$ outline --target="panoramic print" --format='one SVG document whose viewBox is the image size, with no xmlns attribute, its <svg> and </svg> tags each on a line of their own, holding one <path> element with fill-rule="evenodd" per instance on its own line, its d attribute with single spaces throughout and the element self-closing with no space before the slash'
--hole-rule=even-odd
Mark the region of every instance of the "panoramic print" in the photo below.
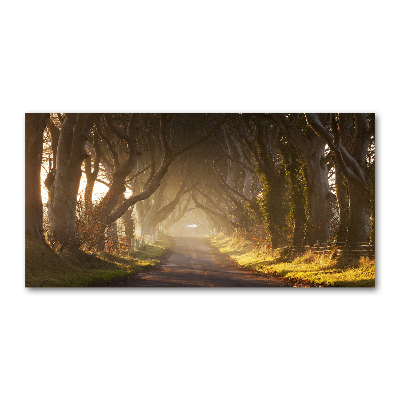
<svg viewBox="0 0 400 400">
<path fill-rule="evenodd" d="M 375 114 L 370 113 L 26 113 L 25 118 L 25 287 L 257 287 L 266 289 L 276 287 L 375 287 Z"/>
</svg>

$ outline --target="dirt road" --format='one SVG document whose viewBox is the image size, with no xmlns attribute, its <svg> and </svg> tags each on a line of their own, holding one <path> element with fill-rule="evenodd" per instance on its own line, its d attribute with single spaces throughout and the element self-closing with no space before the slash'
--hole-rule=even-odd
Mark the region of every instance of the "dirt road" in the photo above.
<svg viewBox="0 0 400 400">
<path fill-rule="evenodd" d="M 229 258 L 222 255 L 215 249 L 210 246 L 208 238 L 175 238 L 175 243 L 171 250 L 169 257 L 158 267 L 151 271 L 138 274 L 133 277 L 123 278 L 113 282 L 110 286 L 161 287 L 265 287 L 288 286 L 288 284 L 276 278 L 270 277 L 259 276 L 247 271 L 238 268 Z"/>
</svg>

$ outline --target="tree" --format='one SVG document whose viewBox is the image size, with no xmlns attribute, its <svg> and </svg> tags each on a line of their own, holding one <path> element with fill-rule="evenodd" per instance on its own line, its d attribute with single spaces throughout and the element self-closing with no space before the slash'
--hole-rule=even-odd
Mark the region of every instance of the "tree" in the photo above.
<svg viewBox="0 0 400 400">
<path fill-rule="evenodd" d="M 158 156 L 162 160 L 157 171 L 141 192 L 137 194 L 133 194 L 132 196 L 125 200 L 108 215 L 106 222 L 110 223 L 122 216 L 125 211 L 131 206 L 138 202 L 147 198 L 153 194 L 159 187 L 162 179 L 166 174 L 171 163 L 182 154 L 188 151 L 201 143 L 205 142 L 216 130 L 222 126 L 226 119 L 224 116 L 210 128 L 206 132 L 205 134 L 192 142 L 174 150 L 171 147 L 166 134 L 166 128 L 168 121 L 168 116 L 161 116 L 160 121 L 160 137 L 162 145 L 162 154 Z"/>
<path fill-rule="evenodd" d="M 50 114 L 50 118 L 27 115 L 26 126 L 27 147 L 26 156 L 33 168 L 26 173 L 31 186 L 27 183 L 27 199 L 35 199 L 36 206 L 29 205 L 29 214 L 36 222 L 27 222 L 27 230 L 43 238 L 40 193 L 37 186 L 44 128 L 47 147 L 52 153 L 49 161 L 50 171 L 45 182 L 49 192 L 50 235 L 61 248 L 72 250 L 80 247 L 102 249 L 106 231 L 109 238 L 116 237 L 116 221 L 123 216 L 128 242 L 134 234 L 132 211 L 137 216 L 136 227 L 141 225 L 143 234 L 150 234 L 157 228 L 169 228 L 180 221 L 179 227 L 190 217 L 197 219 L 205 231 L 216 228 L 231 234 L 237 228 L 248 236 L 260 235 L 271 241 L 272 247 L 322 243 L 333 237 L 330 228 L 334 210 L 340 209 L 339 237 L 353 241 L 368 241 L 373 220 L 374 120 L 371 114 L 264 114 Z M 103 182 L 108 188 L 107 194 L 94 203 L 93 196 L 95 182 Z M 86 188 L 77 214 L 77 197 L 82 171 L 86 176 Z M 29 178 L 31 172 L 36 180 Z M 48 140 L 50 132 L 51 147 Z"/>
<path fill-rule="evenodd" d="M 308 187 L 309 209 L 309 216 L 307 226 L 307 235 L 306 240 L 308 244 L 325 243 L 330 237 L 329 225 L 332 213 L 331 205 L 333 194 L 331 193 L 328 178 L 328 163 L 330 158 L 325 151 L 325 141 L 313 132 L 308 125 L 303 115 L 297 114 L 269 114 L 279 127 L 294 144 L 301 154 L 305 163 Z"/>
<path fill-rule="evenodd" d="M 53 172 L 54 181 L 48 183 L 50 195 L 49 208 L 49 215 L 50 235 L 53 241 L 63 249 L 74 251 L 79 248 L 76 227 L 76 214 L 77 198 L 82 171 L 81 166 L 83 161 L 88 155 L 85 150 L 85 144 L 86 144 L 91 126 L 89 119 L 89 114 L 72 114 L 67 114 L 61 129 L 57 147 L 57 156 L 55 168 Z"/>
<path fill-rule="evenodd" d="M 189 208 L 189 207 L 191 203 L 191 198 L 188 194 L 183 202 L 183 198 L 178 204 L 177 207 L 174 208 L 165 221 L 163 225 L 163 227 L 168 234 L 170 234 L 170 229 L 176 224 L 184 218 L 187 212 L 192 210 L 194 208 Z"/>
<path fill-rule="evenodd" d="M 291 209 L 290 216 L 290 223 L 292 224 L 293 231 L 291 244 L 295 247 L 301 247 L 304 243 L 306 236 L 308 205 L 308 191 L 306 175 L 306 168 L 302 156 L 290 140 L 280 140 L 280 153 L 283 160 L 283 164 L 286 174 L 288 180 L 290 196 L 289 204 Z"/>
<path fill-rule="evenodd" d="M 349 188 L 350 210 L 349 216 L 347 240 L 349 244 L 361 242 L 368 242 L 370 238 L 370 216 L 369 209 L 368 188 L 369 178 L 367 174 L 367 155 L 370 142 L 373 133 L 369 126 L 369 122 L 366 114 L 354 114 L 355 125 L 352 149 L 351 151 L 341 143 L 341 131 L 338 129 L 336 120 L 333 119 L 332 133 L 321 123 L 318 114 L 306 114 L 308 123 L 316 134 L 326 142 L 335 155 L 335 160 L 339 170 L 347 180 Z"/>
<path fill-rule="evenodd" d="M 257 203 L 251 202 L 253 211 L 263 222 L 270 235 L 271 245 L 274 248 L 282 247 L 287 243 L 288 225 L 288 218 L 290 209 L 288 199 L 288 183 L 285 169 L 283 167 L 281 154 L 279 154 L 278 143 L 280 139 L 277 126 L 269 120 L 265 114 L 244 114 L 233 119 L 233 128 L 235 133 L 246 149 L 250 152 L 255 171 L 262 186 L 257 194 Z M 240 153 L 245 154 L 243 148 Z M 253 207 L 256 203 L 258 207 Z"/>
<path fill-rule="evenodd" d="M 41 193 L 41 170 L 43 146 L 43 133 L 46 126 L 46 122 L 50 113 L 27 113 L 25 116 L 25 233 L 40 240 L 44 241 L 43 220 L 43 207 Z"/>
<path fill-rule="evenodd" d="M 97 146 L 98 153 L 102 153 L 100 163 L 104 162 L 109 170 L 109 190 L 99 203 L 93 206 L 87 224 L 92 227 L 91 246 L 102 243 L 106 228 L 125 214 L 126 211 L 137 203 L 147 199 L 158 190 L 171 164 L 183 154 L 204 142 L 224 123 L 225 117 L 209 115 L 205 120 L 206 124 L 199 125 L 205 133 L 194 133 L 189 130 L 182 131 L 181 125 L 186 123 L 190 128 L 199 116 L 184 114 L 176 116 L 172 114 L 148 114 L 143 116 L 136 114 L 105 114 L 97 117 L 96 124 L 102 143 L 106 145 L 106 151 L 101 150 L 101 145 Z M 128 185 L 132 188 L 132 195 L 125 198 L 121 197 Z M 140 187 L 136 179 L 141 173 L 140 169 L 145 172 L 143 176 L 144 182 Z M 88 162 L 87 170 L 90 177 L 92 164 Z M 143 166 L 143 159 L 147 160 L 147 166 Z"/>
</svg>

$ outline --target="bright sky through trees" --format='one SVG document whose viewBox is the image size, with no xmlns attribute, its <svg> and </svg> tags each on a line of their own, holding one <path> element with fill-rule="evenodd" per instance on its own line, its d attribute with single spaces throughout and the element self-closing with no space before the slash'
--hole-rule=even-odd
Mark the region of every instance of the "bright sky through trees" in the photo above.
<svg viewBox="0 0 400 400">
<path fill-rule="evenodd" d="M 48 170 L 42 164 L 41 175 L 41 191 L 43 204 L 46 204 L 48 200 L 48 191 L 44 183 L 48 173 Z M 100 182 L 96 182 L 94 186 L 93 201 L 95 202 L 99 200 L 107 193 L 108 187 Z M 84 174 L 83 173 L 80 181 L 79 194 L 83 192 L 85 188 L 87 180 Z"/>
</svg>

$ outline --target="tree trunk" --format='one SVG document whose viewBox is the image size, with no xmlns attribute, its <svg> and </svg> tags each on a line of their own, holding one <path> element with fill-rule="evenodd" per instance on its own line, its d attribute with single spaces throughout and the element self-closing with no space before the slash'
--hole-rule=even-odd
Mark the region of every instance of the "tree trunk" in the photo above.
<svg viewBox="0 0 400 400">
<path fill-rule="evenodd" d="M 82 162 L 87 155 L 84 150 L 85 144 L 87 139 L 86 130 L 87 114 L 67 114 L 61 130 L 58 146 L 57 162 L 54 181 L 52 186 L 53 198 L 49 206 L 49 212 L 50 234 L 55 243 L 61 245 L 61 249 L 75 250 L 79 248 L 76 229 L 76 214 L 77 198 L 81 176 L 81 168 Z"/>
<path fill-rule="evenodd" d="M 54 240 L 59 243 L 68 248 L 78 247 L 76 231 L 76 212 L 77 198 L 81 176 L 81 170 L 74 168 L 73 169 L 61 171 L 56 174 L 54 193 L 54 197 L 49 211 L 50 229 Z"/>
<path fill-rule="evenodd" d="M 43 208 L 41 194 L 41 168 L 43 145 L 43 134 L 49 114 L 37 114 L 27 113 L 25 116 L 25 230 L 26 234 L 44 241 L 43 220 Z"/>
<path fill-rule="evenodd" d="M 337 198 L 339 209 L 339 227 L 336 241 L 340 243 L 345 243 L 347 236 L 347 232 L 349 220 L 349 200 L 347 182 L 336 165 L 336 188 Z"/>
<path fill-rule="evenodd" d="M 325 151 L 325 142 L 313 132 L 307 132 L 306 128 L 303 132 L 294 125 L 289 124 L 286 118 L 281 114 L 270 114 L 274 120 L 278 125 L 292 141 L 301 153 L 306 164 L 307 170 L 307 180 L 309 187 L 309 218 L 307 226 L 307 233 L 306 240 L 308 244 L 322 243 L 326 242 L 329 237 L 329 222 L 331 213 L 330 198 L 331 197 L 328 178 L 328 172 L 324 153 Z"/>
<path fill-rule="evenodd" d="M 125 234 L 128 246 L 132 245 L 131 244 L 131 241 L 134 236 L 134 228 L 135 230 L 134 222 L 132 218 L 132 207 L 127 210 L 123 216 L 123 219 Z"/>
<path fill-rule="evenodd" d="M 149 200 L 147 204 L 149 207 L 146 212 L 140 215 L 140 219 L 141 233 L 142 236 L 147 235 L 151 235 L 154 230 L 155 226 L 153 224 L 153 220 L 156 214 L 159 210 L 163 201 L 164 196 L 163 195 L 164 191 L 166 188 L 166 181 L 164 180 L 161 184 L 156 193 Z"/>
<path fill-rule="evenodd" d="M 252 193 L 253 181 L 255 178 L 255 174 L 252 173 L 246 170 L 243 172 L 245 173 L 245 177 L 243 187 L 243 195 L 248 198 L 252 198 Z"/>
<path fill-rule="evenodd" d="M 118 241 L 118 233 L 117 224 L 118 223 L 114 222 L 109 226 L 107 227 L 106 232 L 106 250 L 110 252 L 115 250 L 117 249 Z"/>
<path fill-rule="evenodd" d="M 305 182 L 300 180 L 301 179 L 298 175 L 297 167 L 299 168 L 299 163 L 296 159 L 292 165 L 287 167 L 289 171 L 292 189 L 293 203 L 293 215 L 294 223 L 293 238 L 292 242 L 293 246 L 298 247 L 302 246 L 304 243 L 306 232 L 307 215 L 306 210 L 306 202 L 305 187 L 304 189 Z"/>
<path fill-rule="evenodd" d="M 309 184 L 309 217 L 307 229 L 307 242 L 312 245 L 319 243 L 325 243 L 329 237 L 329 223 L 331 214 L 330 199 L 330 191 L 328 179 L 328 173 L 326 165 L 321 165 L 322 157 L 318 157 L 318 154 L 313 154 L 308 161 L 306 159 L 307 167 L 307 176 Z"/>
<path fill-rule="evenodd" d="M 289 209 L 285 201 L 285 199 L 287 188 L 285 182 L 285 177 L 278 175 L 274 176 L 274 170 L 270 170 L 266 179 L 266 183 L 264 184 L 263 195 L 260 204 L 261 210 L 271 238 L 271 245 L 273 249 L 283 247 L 286 243 L 285 237 L 286 219 Z"/>
<path fill-rule="evenodd" d="M 99 252 L 101 252 L 105 250 L 105 231 L 102 235 L 98 235 L 97 237 L 96 250 Z"/>
<path fill-rule="evenodd" d="M 368 198 L 368 180 L 366 174 L 366 158 L 370 139 L 372 134 L 366 114 L 354 113 L 355 126 L 354 141 L 351 154 L 340 142 L 339 132 L 334 128 L 334 135 L 324 127 L 315 114 L 307 114 L 307 121 L 312 128 L 319 136 L 323 138 L 335 154 L 335 159 L 341 173 L 346 177 L 349 186 L 350 210 L 347 242 L 350 244 L 357 242 L 368 242 L 370 237 L 370 222 Z"/>
<path fill-rule="evenodd" d="M 258 122 L 255 137 L 255 142 L 257 150 L 254 154 L 258 165 L 258 172 L 262 177 L 261 181 L 263 185 L 262 197 L 259 202 L 263 217 L 264 222 L 271 236 L 271 244 L 272 248 L 277 248 L 285 246 L 286 242 L 285 232 L 287 227 L 288 215 L 290 210 L 287 200 L 287 177 L 282 167 L 276 162 L 277 158 L 277 149 L 276 145 L 277 135 L 277 127 L 272 129 L 263 122 Z"/>
<path fill-rule="evenodd" d="M 350 205 L 349 226 L 347 240 L 348 244 L 351 245 L 360 242 L 369 242 L 370 236 L 370 221 L 369 206 L 367 188 L 361 184 L 355 184 L 349 183 Z"/>
<path fill-rule="evenodd" d="M 291 194 L 291 210 L 293 227 L 292 244 L 295 247 L 303 246 L 306 234 L 307 212 L 306 208 L 307 200 L 307 191 L 306 166 L 301 154 L 296 149 L 292 142 L 290 141 L 280 143 L 280 152 L 286 171 L 287 176 L 290 184 Z"/>
</svg>

